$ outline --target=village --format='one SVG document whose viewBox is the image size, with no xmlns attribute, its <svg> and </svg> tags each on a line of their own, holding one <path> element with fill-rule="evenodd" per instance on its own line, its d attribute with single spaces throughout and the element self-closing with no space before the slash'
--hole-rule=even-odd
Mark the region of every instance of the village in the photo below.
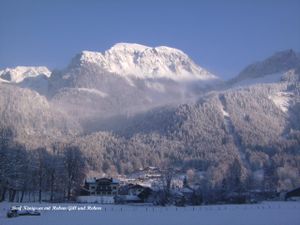
<svg viewBox="0 0 300 225">
<path fill-rule="evenodd" d="M 80 195 L 76 197 L 76 201 L 82 203 L 118 204 L 146 204 L 163 205 L 170 203 L 183 206 L 185 202 L 191 202 L 195 194 L 195 190 L 187 184 L 187 179 L 185 175 L 181 174 L 165 176 L 159 168 L 155 167 L 148 167 L 134 172 L 126 176 L 122 175 L 116 176 L 116 178 L 109 177 L 93 178 L 86 178 L 80 191 Z"/>
<path fill-rule="evenodd" d="M 205 193 L 201 187 L 201 183 L 196 181 L 189 184 L 187 174 L 179 171 L 175 174 L 169 175 L 164 174 L 158 167 L 148 167 L 134 172 L 126 176 L 119 175 L 114 178 L 110 177 L 90 178 L 86 178 L 78 196 L 74 200 L 79 203 L 119 204 L 142 205 L 161 205 L 159 206 L 172 205 L 179 206 L 215 204 L 237 204 L 256 203 L 267 200 L 300 200 L 300 187 L 289 191 L 281 192 L 258 190 L 239 192 L 233 191 L 225 193 L 221 190 L 209 193 Z"/>
</svg>

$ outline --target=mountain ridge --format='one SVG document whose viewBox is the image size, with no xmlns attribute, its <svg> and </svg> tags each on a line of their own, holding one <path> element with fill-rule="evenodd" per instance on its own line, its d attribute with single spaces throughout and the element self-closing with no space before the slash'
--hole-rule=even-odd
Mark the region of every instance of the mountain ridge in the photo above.
<svg viewBox="0 0 300 225">
<path fill-rule="evenodd" d="M 217 79 L 217 77 L 196 64 L 183 52 L 177 49 L 164 46 L 160 46 L 154 48 L 143 45 L 126 43 L 117 43 L 109 49 L 104 52 L 105 53 L 90 51 L 83 51 L 75 56 L 72 61 L 70 66 L 73 66 L 77 64 L 90 63 L 96 64 L 98 65 L 108 72 L 114 73 L 135 78 L 145 79 L 146 78 L 167 78 L 179 81 L 182 80 L 210 80 Z"/>
<path fill-rule="evenodd" d="M 239 83 L 243 84 L 243 85 L 247 84 L 247 80 L 251 83 L 267 82 L 265 83 L 280 81 L 281 77 L 290 70 L 296 69 L 300 67 L 300 54 L 291 49 L 280 51 L 275 53 L 271 56 L 265 59 L 251 64 L 247 66 L 235 77 L 226 82 L 230 85 L 239 85 Z M 255 82 L 256 79 L 262 79 L 259 81 Z M 263 78 L 266 78 L 264 82 Z"/>
<path fill-rule="evenodd" d="M 19 83 L 23 81 L 24 79 L 29 78 L 37 77 L 38 76 L 43 75 L 49 78 L 51 74 L 51 72 L 47 67 L 43 66 L 16 66 L 18 67 L 10 68 L 6 68 L 2 70 L 0 70 L 0 78 L 8 82 L 15 83 Z"/>
</svg>

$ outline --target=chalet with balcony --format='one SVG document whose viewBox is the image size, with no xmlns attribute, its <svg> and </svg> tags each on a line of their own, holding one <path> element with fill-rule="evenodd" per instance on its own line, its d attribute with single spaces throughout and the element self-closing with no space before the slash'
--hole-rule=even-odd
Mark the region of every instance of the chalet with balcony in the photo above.
<svg viewBox="0 0 300 225">
<path fill-rule="evenodd" d="M 91 179 L 86 179 L 80 195 L 77 199 L 79 202 L 90 203 L 97 203 L 106 204 L 104 203 L 110 204 L 114 203 L 115 196 L 119 195 L 118 194 L 119 186 L 119 181 L 115 179 L 111 178 L 103 178 L 95 179 L 97 178 L 93 178 Z"/>
</svg>

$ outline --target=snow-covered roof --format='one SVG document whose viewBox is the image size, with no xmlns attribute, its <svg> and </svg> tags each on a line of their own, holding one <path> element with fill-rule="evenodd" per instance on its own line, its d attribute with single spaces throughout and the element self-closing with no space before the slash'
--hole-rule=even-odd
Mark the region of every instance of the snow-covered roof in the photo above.
<svg viewBox="0 0 300 225">
<path fill-rule="evenodd" d="M 193 193 L 193 190 L 191 188 L 185 187 L 180 190 L 180 191 L 184 193 Z"/>
<path fill-rule="evenodd" d="M 134 195 L 125 195 L 124 198 L 125 200 L 130 201 L 137 201 L 141 200 L 138 196 Z"/>
<path fill-rule="evenodd" d="M 96 182 L 96 178 L 86 178 L 85 181 L 87 183 L 95 183 Z"/>
<path fill-rule="evenodd" d="M 120 181 L 114 178 L 112 178 L 112 183 L 119 184 L 120 182 Z"/>
<path fill-rule="evenodd" d="M 114 184 L 119 184 L 120 182 L 120 181 L 114 178 L 108 178 L 105 177 L 101 178 L 86 178 L 85 181 L 87 183 L 96 183 L 98 179 L 99 180 L 104 180 L 108 179 L 106 180 L 112 180 L 110 181 Z"/>
</svg>

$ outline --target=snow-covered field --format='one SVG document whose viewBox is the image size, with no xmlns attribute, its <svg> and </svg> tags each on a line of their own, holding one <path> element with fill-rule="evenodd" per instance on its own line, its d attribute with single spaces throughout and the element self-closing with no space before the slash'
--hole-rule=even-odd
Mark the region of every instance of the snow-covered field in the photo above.
<svg viewBox="0 0 300 225">
<path fill-rule="evenodd" d="M 106 225 L 202 225 L 220 225 L 224 224 L 229 225 L 300 225 L 300 202 L 265 202 L 260 204 L 244 205 L 222 205 L 190 207 L 163 207 L 141 206 L 108 205 L 68 204 L 50 204 L 26 203 L 20 204 L 0 203 L 0 224 L 3 225 L 97 225 L 101 224 Z M 63 210 L 61 211 L 57 210 L 41 211 L 41 216 L 22 216 L 14 218 L 5 218 L 8 207 L 17 205 L 39 207 L 59 207 L 77 206 L 76 207 L 92 206 L 99 207 L 95 210 Z"/>
</svg>

